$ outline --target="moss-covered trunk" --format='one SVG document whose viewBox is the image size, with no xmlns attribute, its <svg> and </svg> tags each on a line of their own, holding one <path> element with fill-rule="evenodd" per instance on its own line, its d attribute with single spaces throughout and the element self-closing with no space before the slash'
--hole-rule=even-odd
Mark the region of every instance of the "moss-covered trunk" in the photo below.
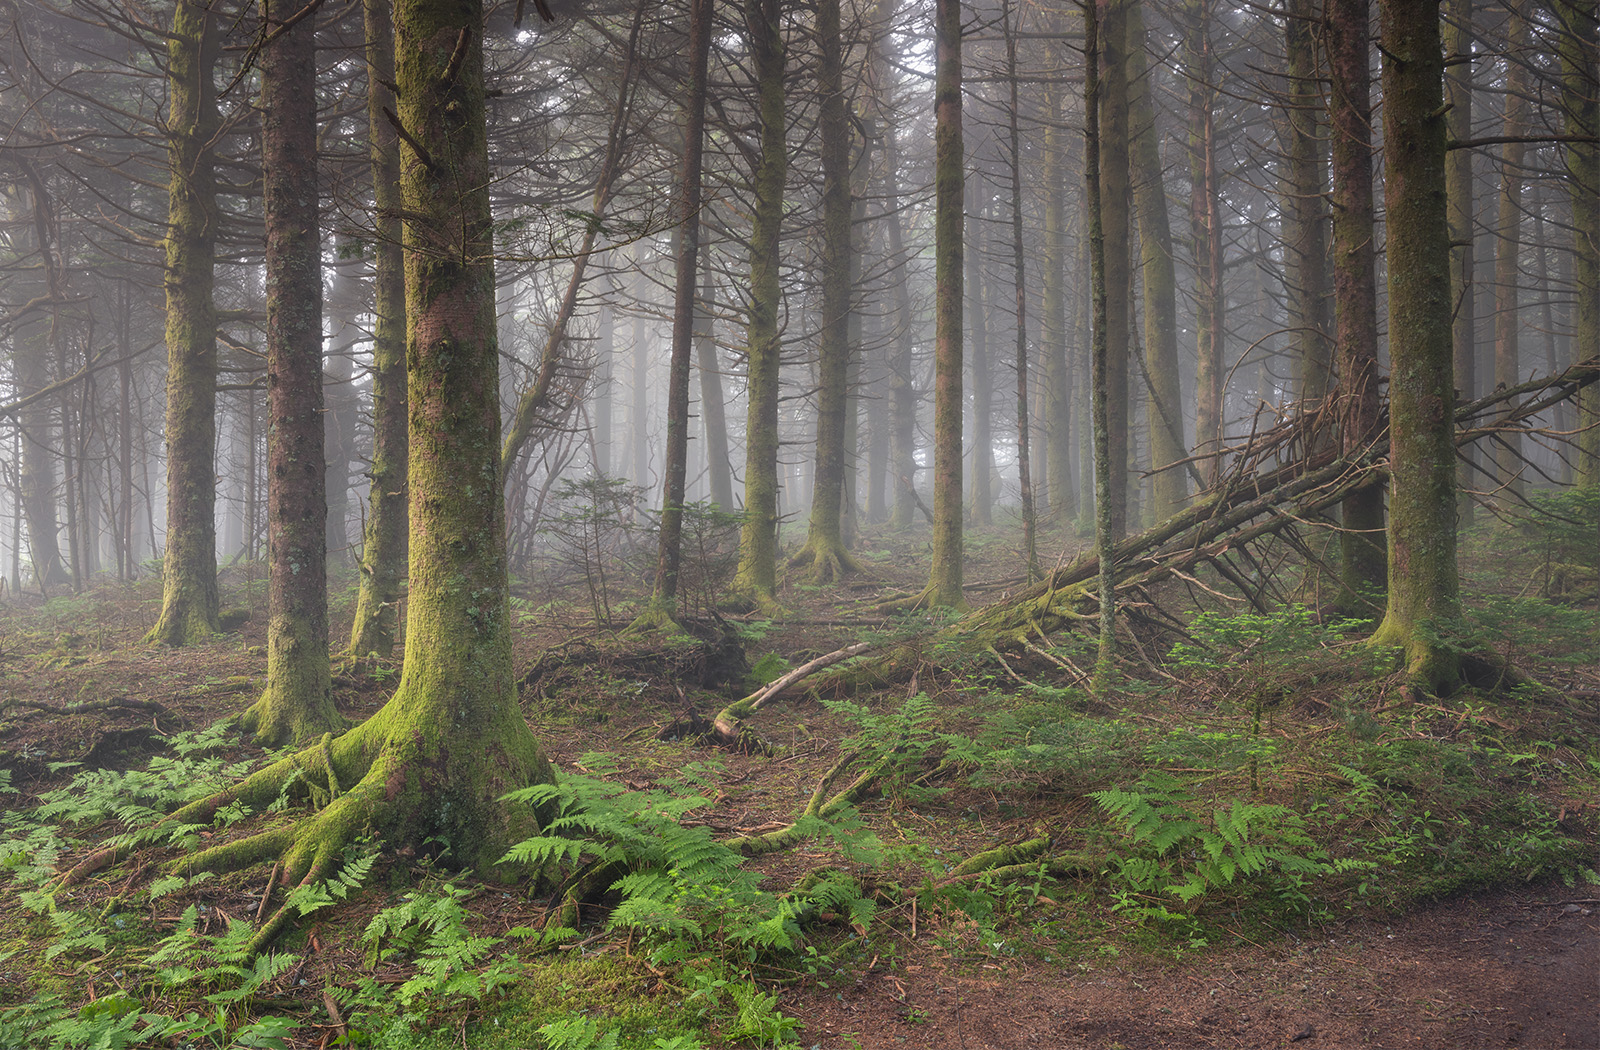
<svg viewBox="0 0 1600 1050">
<path fill-rule="evenodd" d="M 746 0 L 745 15 L 759 97 L 760 157 L 754 177 L 753 225 L 750 243 L 750 280 L 747 331 L 747 403 L 744 521 L 741 530 L 739 563 L 733 590 L 747 600 L 762 603 L 775 602 L 777 551 L 777 472 L 779 368 L 781 345 L 778 323 L 781 290 L 779 284 L 780 234 L 787 163 L 784 80 L 786 59 L 781 27 L 781 0 Z"/>
<path fill-rule="evenodd" d="M 1310 407 L 1325 398 L 1332 385 L 1333 355 L 1328 314 L 1329 306 L 1326 153 L 1321 125 L 1323 72 L 1317 58 L 1315 33 L 1319 13 L 1314 0 L 1288 0 L 1284 18 L 1287 79 L 1282 214 L 1285 291 L 1289 332 L 1295 363 L 1295 394 Z"/>
<path fill-rule="evenodd" d="M 167 128 L 170 177 L 168 224 L 165 242 L 166 343 L 168 354 L 166 426 L 167 470 L 167 525 L 162 610 L 146 641 L 180 647 L 204 639 L 217 631 L 219 608 L 216 569 L 214 448 L 217 359 L 213 274 L 216 239 L 221 216 L 217 204 L 214 150 L 219 123 L 213 74 L 217 50 L 215 25 L 209 6 L 193 0 L 179 0 L 168 40 L 169 106 Z"/>
<path fill-rule="evenodd" d="M 422 149 L 402 154 L 402 198 L 405 220 L 410 456 L 410 580 L 404 668 L 397 694 L 364 731 L 382 749 L 359 789 L 388 806 L 383 819 L 390 838 L 420 846 L 436 835 L 446 840 L 456 863 L 487 872 L 527 818 L 497 801 L 507 789 L 550 778 L 551 771 L 518 706 L 512 671 L 505 523 L 500 469 L 500 411 L 488 163 L 484 104 L 482 8 L 476 0 L 401 0 L 396 6 L 398 121 Z"/>
<path fill-rule="evenodd" d="M 241 721 L 263 745 L 307 742 L 343 723 L 331 698 L 327 619 L 326 518 L 322 361 L 322 278 L 316 166 L 315 17 L 312 13 L 277 34 L 261 53 L 262 170 L 266 245 L 268 443 L 268 579 L 267 684 L 263 695 Z M 269 0 L 263 10 L 268 25 L 280 24 L 299 9 L 299 0 Z"/>
<path fill-rule="evenodd" d="M 935 249 L 934 476 L 932 561 L 927 596 L 930 604 L 955 608 L 963 605 L 962 486 L 963 347 L 962 342 L 964 226 L 963 193 L 961 0 L 935 0 Z"/>
<path fill-rule="evenodd" d="M 1354 457 L 1380 432 L 1375 228 L 1372 177 L 1369 0 L 1328 0 L 1328 46 L 1332 80 L 1331 100 L 1335 319 L 1335 338 L 1338 379 L 1338 416 L 1342 454 Z M 1384 495 L 1381 485 L 1375 484 L 1353 491 L 1342 503 L 1340 542 L 1342 606 L 1353 611 L 1382 592 L 1386 580 Z"/>
<path fill-rule="evenodd" d="M 1450 259 L 1445 180 L 1446 145 L 1442 91 L 1443 64 L 1438 0 L 1382 0 L 1380 7 L 1383 80 L 1390 358 L 1390 421 L 1392 480 L 1387 613 L 1373 641 L 1403 648 L 1409 673 L 1433 688 L 1448 688 L 1459 679 L 1459 658 L 1449 639 L 1459 623 L 1459 584 L 1456 560 L 1454 407 L 1455 389 L 1452 373 Z"/>
<path fill-rule="evenodd" d="M 817 7 L 819 129 L 822 170 L 822 242 L 819 268 L 821 321 L 818 342 L 818 378 L 815 459 L 808 533 L 804 546 L 790 562 L 793 568 L 806 568 L 813 583 L 830 583 L 859 568 L 845 547 L 843 532 L 848 394 L 851 348 L 849 336 L 852 312 L 851 266 L 852 210 L 850 168 L 850 128 L 844 87 L 840 0 L 819 0 Z"/>
<path fill-rule="evenodd" d="M 394 109 L 393 95 L 387 86 L 394 78 L 393 24 L 388 0 L 362 0 L 367 43 L 368 123 L 374 198 L 374 289 L 371 481 L 360 562 L 361 576 L 349 647 L 352 656 L 390 656 L 395 641 L 401 590 L 406 574 L 408 523 L 406 479 L 408 469 L 405 342 L 406 320 L 399 189 L 400 166 L 398 137 L 383 112 Z"/>
</svg>

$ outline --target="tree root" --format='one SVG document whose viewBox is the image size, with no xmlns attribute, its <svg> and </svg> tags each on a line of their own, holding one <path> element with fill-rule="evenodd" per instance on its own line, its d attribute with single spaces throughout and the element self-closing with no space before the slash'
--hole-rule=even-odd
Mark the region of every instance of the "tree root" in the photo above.
<svg viewBox="0 0 1600 1050">
<path fill-rule="evenodd" d="M 805 578 L 808 583 L 819 585 L 834 584 L 865 570 L 837 539 L 827 539 L 811 536 L 806 543 L 789 561 L 787 567 L 792 572 L 806 569 Z"/>
<path fill-rule="evenodd" d="M 126 709 L 148 711 L 158 714 L 166 714 L 167 708 L 154 700 L 120 697 L 107 698 L 61 705 L 56 705 L 16 698 L 10 698 L 0 703 L 0 710 L 16 707 L 26 709 L 25 713 L 13 717 L 30 718 L 42 715 L 61 716 L 116 709 Z"/>
</svg>

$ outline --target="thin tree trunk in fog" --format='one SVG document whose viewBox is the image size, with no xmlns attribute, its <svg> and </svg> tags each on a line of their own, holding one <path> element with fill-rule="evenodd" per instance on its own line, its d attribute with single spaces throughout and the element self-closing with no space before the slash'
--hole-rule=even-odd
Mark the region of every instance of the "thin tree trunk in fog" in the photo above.
<svg viewBox="0 0 1600 1050">
<path fill-rule="evenodd" d="M 326 459 L 324 453 L 321 250 L 317 187 L 317 138 L 315 17 L 312 13 L 278 34 L 261 52 L 261 129 L 265 243 L 268 422 L 268 571 L 267 680 L 264 694 L 241 718 L 241 727 L 263 746 L 304 743 L 344 724 L 332 702 L 328 644 Z M 266 0 L 262 13 L 267 26 L 279 25 L 300 8 L 300 0 Z"/>
<path fill-rule="evenodd" d="M 1463 398 L 1476 397 L 1475 220 L 1473 150 L 1457 149 L 1448 154 L 1446 176 L 1451 239 L 1454 310 L 1452 319 L 1453 365 L 1456 387 Z M 1467 141 L 1473 135 L 1473 72 L 1471 57 L 1475 43 L 1471 28 L 1474 0 L 1449 0 L 1450 19 L 1445 28 L 1445 47 L 1459 59 L 1446 69 L 1447 133 L 1453 141 Z M 1479 453 L 1473 442 L 1458 451 L 1458 517 L 1463 528 L 1472 522 L 1476 507 L 1467 490 L 1477 485 L 1473 465 Z"/>
<path fill-rule="evenodd" d="M 1187 475 L 1184 468 L 1172 466 L 1187 457 L 1177 347 L 1176 278 L 1158 129 L 1150 94 L 1142 4 L 1130 4 L 1129 40 L 1130 72 L 1132 88 L 1130 114 L 1135 197 L 1140 239 L 1140 253 L 1144 310 L 1144 365 L 1147 395 L 1147 427 L 1152 475 L 1153 519 L 1159 522 L 1181 510 L 1188 501 Z"/>
<path fill-rule="evenodd" d="M 613 413 L 613 378 L 615 354 L 615 311 L 609 299 L 601 304 L 596 341 L 596 356 L 594 380 L 590 387 L 594 390 L 592 416 L 594 473 L 598 478 L 612 475 Z"/>
<path fill-rule="evenodd" d="M 27 528 L 30 567 L 43 595 L 52 587 L 67 582 L 69 577 L 60 551 L 56 485 L 57 440 L 55 415 L 64 410 L 56 397 L 35 399 L 18 416 L 23 445 L 20 467 L 20 486 Z M 30 228 L 19 239 L 30 240 L 39 270 L 44 276 L 43 287 L 33 287 L 49 305 L 48 317 L 23 314 L 19 328 L 12 338 L 16 387 L 19 398 L 37 394 L 51 383 L 51 366 L 61 347 L 59 308 L 65 297 L 55 260 L 49 199 L 45 183 L 31 162 L 21 165 L 31 190 Z M 61 452 L 68 451 L 65 432 L 59 435 Z"/>
<path fill-rule="evenodd" d="M 348 565 L 351 554 L 348 527 L 351 481 L 350 462 L 357 458 L 356 445 L 358 406 L 352 381 L 354 348 L 361 338 L 358 318 L 363 306 L 359 271 L 361 264 L 358 241 L 343 232 L 335 236 L 335 261 L 328 306 L 332 337 L 324 353 L 323 399 L 324 403 L 325 489 L 327 496 L 326 545 L 329 567 Z"/>
<path fill-rule="evenodd" d="M 761 606 L 775 602 L 776 585 L 778 468 L 778 413 L 780 342 L 778 319 L 781 294 L 779 283 L 780 239 L 787 160 L 784 83 L 786 59 L 781 23 L 782 0 L 745 0 L 745 17 L 759 98 L 760 156 L 752 182 L 754 199 L 750 248 L 749 312 L 747 326 L 747 409 L 744 518 L 741 530 L 740 557 L 733 591 Z"/>
<path fill-rule="evenodd" d="M 807 539 L 790 563 L 791 568 L 809 568 L 808 577 L 814 583 L 830 583 L 860 569 L 844 546 L 842 527 L 846 457 L 845 437 L 850 355 L 852 203 L 850 161 L 850 129 L 844 89 L 840 0 L 818 0 L 816 33 L 820 54 L 818 79 L 820 148 L 823 178 L 821 206 L 822 240 L 819 280 L 821 284 L 815 458 Z"/>
<path fill-rule="evenodd" d="M 1008 121 L 1011 183 L 1011 216 L 1013 279 L 1016 318 L 1015 359 L 1016 380 L 1017 450 L 1026 577 L 1029 583 L 1040 577 L 1037 550 L 1036 521 L 1030 465 L 1030 447 L 1028 401 L 1027 289 L 1022 201 L 1021 144 L 1016 49 L 1012 5 L 1007 0 L 1003 12 L 1008 78 Z M 1051 106 L 1045 115 L 1050 126 L 1055 124 L 1055 107 Z M 1060 192 L 1060 186 L 1048 186 L 1047 195 Z M 1057 202 L 1055 220 L 1060 223 L 1060 206 Z M 1055 306 L 1060 307 L 1060 290 L 1058 285 Z M 1047 316 L 1051 304 L 1046 303 Z"/>
<path fill-rule="evenodd" d="M 969 520 L 974 526 L 991 524 L 993 503 L 993 380 L 988 339 L 988 312 L 985 307 L 985 294 L 993 295 L 993 288 L 985 289 L 983 262 L 988 250 L 987 209 L 981 206 L 979 192 L 981 176 L 974 173 L 968 187 L 972 202 L 970 211 L 974 227 L 965 262 L 966 270 L 967 322 L 969 326 L 972 393 L 972 474 L 968 484 Z"/>
<path fill-rule="evenodd" d="M 696 295 L 699 279 L 700 221 L 707 69 L 712 28 L 713 0 L 694 0 L 691 10 L 690 37 L 690 76 L 683 105 L 684 124 L 682 169 L 679 184 L 680 217 L 675 272 L 675 286 L 667 400 L 664 474 L 655 585 L 649 608 L 640 621 L 661 625 L 675 616 L 681 560 L 689 427 L 689 391 L 696 319 Z"/>
<path fill-rule="evenodd" d="M 1101 38 L 1101 12 L 1111 15 L 1124 0 L 1095 0 L 1085 6 L 1085 64 L 1084 112 L 1086 215 L 1092 309 L 1092 331 L 1090 393 L 1093 432 L 1096 524 L 1095 542 L 1099 565 L 1099 622 L 1098 647 L 1093 679 L 1093 691 L 1102 695 L 1109 687 L 1114 665 L 1115 586 L 1112 571 L 1115 534 L 1114 508 L 1117 491 L 1124 489 L 1122 475 L 1112 470 L 1111 431 L 1113 419 L 1109 381 L 1110 366 L 1108 257 L 1103 186 L 1105 167 L 1102 156 L 1102 66 L 1111 67 L 1114 53 Z"/>
<path fill-rule="evenodd" d="M 1111 538 L 1119 539 L 1127 533 L 1129 489 L 1139 481 L 1130 474 L 1128 365 L 1131 352 L 1131 253 L 1128 30 L 1128 0 L 1096 0 L 1102 4 L 1100 34 L 1102 67 L 1097 120 L 1103 244 L 1105 326 L 1096 328 L 1106 339 L 1104 382 L 1107 415 L 1105 451 L 1109 473 Z"/>
<path fill-rule="evenodd" d="M 715 336 L 716 279 L 713 270 L 702 265 L 701 294 L 697 301 L 695 343 L 700 382 L 701 417 L 708 465 L 710 496 L 713 505 L 722 511 L 732 511 L 735 507 L 733 496 L 726 413 L 720 363 Z"/>
<path fill-rule="evenodd" d="M 360 560 L 361 574 L 349 651 L 358 658 L 374 653 L 387 658 L 395 645 L 402 584 L 406 578 L 409 537 L 408 486 L 407 382 L 405 354 L 406 310 L 399 184 L 401 175 L 398 135 L 383 113 L 393 107 L 394 50 L 393 26 L 388 0 L 363 0 L 367 63 L 369 152 L 374 192 L 374 320 L 372 354 L 373 445 L 368 502 Z"/>
<path fill-rule="evenodd" d="M 1289 326 L 1295 360 L 1296 397 L 1311 405 L 1325 398 L 1332 384 L 1333 357 L 1330 339 L 1327 214 L 1324 206 L 1326 154 L 1321 135 L 1322 90 L 1313 20 L 1320 16 L 1316 0 L 1288 0 L 1285 12 L 1286 77 L 1287 81 L 1286 147 L 1283 210 L 1285 278 Z"/>
<path fill-rule="evenodd" d="M 1524 170 L 1527 143 L 1509 140 L 1501 145 L 1501 172 L 1496 233 L 1494 378 L 1497 389 L 1513 386 L 1520 381 L 1520 265 Z M 1522 7 L 1526 0 L 1516 0 L 1510 7 L 1509 45 L 1511 52 L 1506 80 L 1503 134 L 1513 140 L 1528 135 L 1527 68 L 1528 23 Z M 1525 491 L 1520 434 L 1514 427 L 1498 434 L 1492 446 L 1497 486 L 1508 490 L 1508 497 L 1497 501 L 1512 506 Z"/>
<path fill-rule="evenodd" d="M 118 545 L 118 579 L 125 582 L 132 579 L 136 562 L 133 541 L 133 460 L 135 453 L 132 428 L 132 372 L 130 327 L 131 321 L 131 298 L 127 281 L 120 281 L 118 285 L 118 354 L 120 361 L 118 372 L 119 411 L 118 415 L 119 481 L 117 525 Z"/>
<path fill-rule="evenodd" d="M 1219 212 L 1216 149 L 1214 64 L 1210 25 L 1213 0 L 1187 0 L 1183 58 L 1188 86 L 1190 204 L 1189 217 L 1193 252 L 1196 340 L 1196 417 L 1195 448 L 1202 453 L 1216 451 L 1221 446 L 1223 421 L 1225 291 L 1223 281 L 1223 246 Z M 1208 484 L 1216 482 L 1222 465 L 1220 456 L 1206 460 L 1201 472 Z"/>
<path fill-rule="evenodd" d="M 217 47 L 212 12 L 196 1 L 184 0 L 177 5 L 168 42 L 169 94 L 167 126 L 170 175 L 168 229 L 165 241 L 166 341 L 168 352 L 166 429 L 168 482 L 166 547 L 163 571 L 163 608 L 146 641 L 175 646 L 199 642 L 217 631 L 219 608 L 216 568 L 214 449 L 217 363 L 213 265 L 220 214 L 216 197 L 214 145 L 219 124 L 213 75 Z"/>
<path fill-rule="evenodd" d="M 1076 342 L 1069 338 L 1067 319 L 1067 276 L 1068 268 L 1065 190 L 1069 175 L 1062 78 L 1050 77 L 1044 86 L 1043 189 L 1042 310 L 1040 348 L 1044 374 L 1043 451 L 1044 504 L 1051 519 L 1065 524 L 1078 512 L 1072 465 L 1072 428 L 1074 420 L 1072 392 L 1073 365 L 1068 348 Z M 1051 15 L 1049 32 L 1060 31 L 1060 15 Z"/>
<path fill-rule="evenodd" d="M 1566 145 L 1567 183 L 1574 225 L 1573 284 L 1576 299 L 1573 330 L 1574 360 L 1589 359 L 1600 346 L 1600 146 L 1579 140 Z M 1600 11 L 1594 0 L 1564 0 L 1556 5 L 1563 23 L 1562 54 L 1564 127 L 1568 133 L 1582 138 L 1600 133 L 1600 101 L 1596 100 L 1600 65 L 1597 61 L 1597 24 Z M 1600 485 L 1600 384 L 1592 384 L 1580 392 L 1576 422 L 1580 432 L 1574 474 L 1578 484 Z"/>
<path fill-rule="evenodd" d="M 1328 48 L 1332 79 L 1332 184 L 1336 344 L 1341 452 L 1353 459 L 1378 435 L 1381 427 L 1378 366 L 1377 283 L 1372 165 L 1369 0 L 1328 0 Z M 1381 593 L 1386 582 L 1384 493 L 1380 483 L 1353 491 L 1341 502 L 1341 607 L 1356 614 Z"/>
<path fill-rule="evenodd" d="M 934 491 L 930 582 L 926 593 L 928 605 L 963 607 L 962 494 L 962 341 L 964 216 L 962 122 L 962 5 L 960 0 L 936 0 L 935 9 L 935 292 Z"/>
</svg>

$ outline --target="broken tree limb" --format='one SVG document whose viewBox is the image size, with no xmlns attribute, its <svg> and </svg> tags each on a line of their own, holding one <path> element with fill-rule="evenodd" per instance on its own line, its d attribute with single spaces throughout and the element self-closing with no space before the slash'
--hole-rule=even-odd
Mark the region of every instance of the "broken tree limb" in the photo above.
<svg viewBox="0 0 1600 1050">
<path fill-rule="evenodd" d="M 749 748 L 749 742 L 740 723 L 767 703 L 815 673 L 878 648 L 880 643 L 858 642 L 812 660 L 792 670 L 753 693 L 725 707 L 713 720 L 712 736 L 717 742 L 732 748 Z"/>
</svg>

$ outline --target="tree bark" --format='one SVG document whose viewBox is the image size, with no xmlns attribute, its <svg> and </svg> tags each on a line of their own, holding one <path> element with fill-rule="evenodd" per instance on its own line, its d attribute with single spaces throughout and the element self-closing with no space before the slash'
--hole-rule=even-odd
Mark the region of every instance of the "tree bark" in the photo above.
<svg viewBox="0 0 1600 1050">
<path fill-rule="evenodd" d="M 1520 310 L 1520 265 L 1524 172 L 1527 144 L 1519 139 L 1528 136 L 1528 74 L 1527 67 L 1528 23 L 1520 0 L 1510 5 L 1508 35 L 1509 56 L 1502 133 L 1509 140 L 1502 144 L 1495 261 L 1495 308 L 1494 379 L 1496 388 L 1515 386 L 1519 380 L 1521 315 Z M 1502 491 L 1495 501 L 1511 508 L 1525 495 L 1520 433 L 1514 428 L 1500 434 L 1493 446 L 1497 490 Z"/>
<path fill-rule="evenodd" d="M 1456 387 L 1461 397 L 1471 398 L 1477 394 L 1476 365 L 1475 240 L 1476 234 L 1473 150 L 1459 149 L 1449 152 L 1446 177 L 1452 251 L 1452 285 L 1454 296 L 1452 323 L 1453 366 Z M 1449 0 L 1450 19 L 1446 27 L 1446 50 L 1458 59 L 1446 71 L 1447 133 L 1454 141 L 1466 141 L 1473 136 L 1473 72 L 1471 58 L 1474 46 L 1472 27 L 1474 0 Z M 1473 445 L 1460 450 L 1457 467 L 1458 519 L 1463 528 L 1472 522 L 1476 505 L 1467 491 L 1478 482 L 1473 476 L 1478 449 Z"/>
<path fill-rule="evenodd" d="M 932 561 L 927 597 L 930 605 L 963 607 L 962 507 L 962 341 L 964 225 L 961 66 L 962 6 L 960 0 L 936 0 L 935 11 L 935 298 L 935 346 L 934 477 Z"/>
<path fill-rule="evenodd" d="M 739 563 L 732 591 L 746 600 L 765 607 L 776 601 L 779 367 L 781 344 L 778 321 L 781 292 L 779 284 L 780 238 L 787 159 L 784 85 L 786 58 L 781 24 L 782 0 L 746 0 L 745 15 L 759 98 L 760 157 L 753 181 L 755 203 L 750 248 L 750 305 L 747 326 L 747 408 L 744 519 L 741 530 Z"/>
<path fill-rule="evenodd" d="M 216 573 L 214 449 L 217 360 L 213 273 L 217 228 L 220 221 L 215 178 L 215 140 L 219 126 L 213 74 L 217 50 L 216 31 L 210 7 L 195 0 L 179 0 L 168 40 L 169 108 L 167 126 L 170 177 L 168 227 L 165 243 L 166 339 L 168 354 L 166 429 L 168 488 L 162 612 L 145 641 L 176 647 L 202 641 L 218 630 L 219 603 Z"/>
<path fill-rule="evenodd" d="M 1573 282 L 1576 299 L 1573 336 L 1575 361 L 1589 357 L 1600 345 L 1600 148 L 1591 142 L 1574 141 L 1566 146 L 1567 183 L 1574 225 Z M 1572 0 L 1556 5 L 1562 24 L 1563 106 L 1566 132 L 1579 137 L 1600 134 L 1600 101 L 1596 101 L 1600 72 L 1597 20 L 1600 15 L 1594 0 Z M 1580 393 L 1577 406 L 1578 449 L 1574 472 L 1575 480 L 1582 485 L 1600 485 L 1600 391 L 1592 385 Z"/>
<path fill-rule="evenodd" d="M 1188 84 L 1190 203 L 1189 214 L 1195 284 L 1196 364 L 1196 414 L 1195 449 L 1204 454 L 1221 448 L 1223 420 L 1223 351 L 1226 298 L 1224 285 L 1222 232 L 1220 223 L 1215 120 L 1215 66 L 1210 31 L 1212 0 L 1187 0 L 1183 58 Z M 1207 459 L 1201 473 L 1209 485 L 1220 477 L 1221 457 Z"/>
<path fill-rule="evenodd" d="M 1074 421 L 1072 387 L 1073 366 L 1067 315 L 1067 275 L 1069 271 L 1065 191 L 1069 173 L 1063 97 L 1065 92 L 1058 78 L 1052 78 L 1043 86 L 1044 116 L 1042 171 L 1043 189 L 1042 304 L 1040 351 L 1044 373 L 1043 454 L 1044 505 L 1051 520 L 1068 523 L 1078 511 L 1072 464 L 1072 429 Z M 1059 15 L 1052 15 L 1051 31 L 1059 32 L 1062 24 Z"/>
<path fill-rule="evenodd" d="M 405 352 L 406 310 L 399 185 L 401 169 L 398 137 L 383 113 L 394 108 L 394 96 L 387 86 L 394 79 L 394 31 L 389 0 L 362 0 L 367 46 L 369 151 L 374 193 L 374 299 L 372 416 L 373 444 L 368 502 L 360 561 L 360 581 L 349 650 L 357 658 L 373 654 L 388 658 L 395 644 L 401 589 L 405 579 L 408 541 L 407 473 L 407 382 Z"/>
<path fill-rule="evenodd" d="M 1444 70 L 1438 0 L 1381 0 L 1388 281 L 1391 370 L 1390 407 L 1392 477 L 1387 610 L 1373 644 L 1402 648 L 1408 673 L 1431 690 L 1452 688 L 1460 677 L 1459 653 L 1451 639 L 1459 625 L 1459 581 L 1456 560 L 1454 411 L 1456 398 L 1452 369 L 1449 229 L 1445 183 L 1446 130 L 1442 88 Z"/>
<path fill-rule="evenodd" d="M 1343 455 L 1355 458 L 1381 429 L 1379 396 L 1376 263 L 1372 165 L 1369 0 L 1328 0 L 1328 47 L 1332 78 L 1334 280 L 1340 440 Z M 1375 484 L 1351 492 L 1341 504 L 1341 606 L 1354 613 L 1381 595 L 1386 582 L 1386 561 L 1382 533 L 1386 522 L 1382 487 Z"/>
<path fill-rule="evenodd" d="M 1106 341 L 1104 372 L 1106 463 L 1110 484 L 1109 493 L 1110 533 L 1115 540 L 1128 532 L 1129 488 L 1139 482 L 1130 474 L 1128 365 L 1131 352 L 1131 253 L 1128 31 L 1128 0 L 1097 0 L 1101 5 L 1099 34 L 1101 63 L 1097 121 L 1103 250 L 1105 316 L 1103 330 Z"/>
<path fill-rule="evenodd" d="M 818 0 L 816 30 L 819 49 L 819 131 L 822 168 L 822 256 L 819 263 L 821 321 L 819 333 L 816 450 L 807 540 L 789 564 L 792 569 L 807 569 L 810 582 L 821 584 L 834 582 L 860 569 L 845 547 L 842 529 L 846 459 L 845 436 L 850 358 L 852 202 L 850 163 L 850 129 L 844 88 L 840 0 Z"/>
<path fill-rule="evenodd" d="M 1037 530 L 1030 457 L 1027 316 L 1028 290 L 1026 280 L 1022 195 L 1023 188 L 1016 36 L 1013 23 L 1014 9 L 1008 0 L 1002 9 L 1008 79 L 1008 122 L 1011 181 L 1011 215 L 1013 285 L 1015 296 L 1016 331 L 1014 355 L 1016 384 L 1017 454 L 1023 538 L 1023 554 L 1027 579 L 1029 583 L 1041 575 L 1037 551 Z M 1045 312 L 1048 317 L 1052 305 L 1059 311 L 1062 274 L 1047 276 L 1047 282 L 1053 277 L 1057 282 L 1055 303 L 1047 301 Z M 1046 194 L 1060 194 L 1062 186 L 1046 186 Z M 1052 105 L 1046 119 L 1053 125 L 1056 107 Z M 1055 222 L 1061 221 L 1059 200 L 1055 209 Z M 1057 318 L 1059 332 L 1063 318 Z"/>
<path fill-rule="evenodd" d="M 1288 0 L 1285 13 L 1287 100 L 1287 134 L 1283 209 L 1285 276 L 1288 318 L 1296 369 L 1296 395 L 1308 410 L 1326 397 L 1332 385 L 1333 357 L 1329 323 L 1328 234 L 1324 198 L 1327 191 L 1325 149 L 1320 133 L 1322 102 L 1314 27 L 1319 16 L 1315 0 Z"/>
<path fill-rule="evenodd" d="M 301 10 L 300 0 L 267 0 L 263 8 L 264 31 L 275 36 L 260 55 L 264 218 L 266 245 L 268 439 L 268 578 L 267 683 L 263 695 L 240 719 L 260 745 L 304 744 L 343 723 L 331 697 L 327 613 L 327 462 L 324 454 L 321 245 L 317 195 L 315 14 L 306 15 L 285 29 L 285 20 Z"/>
</svg>

